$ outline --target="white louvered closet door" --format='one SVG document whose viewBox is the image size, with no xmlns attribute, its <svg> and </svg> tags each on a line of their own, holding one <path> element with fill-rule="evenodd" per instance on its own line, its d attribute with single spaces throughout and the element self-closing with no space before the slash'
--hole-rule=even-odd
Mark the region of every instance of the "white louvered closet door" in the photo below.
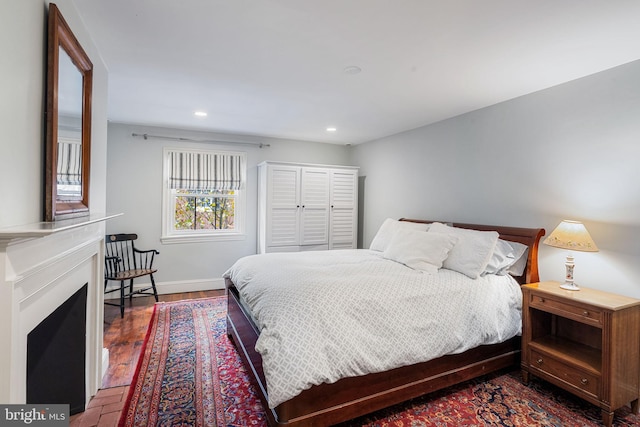
<svg viewBox="0 0 640 427">
<path fill-rule="evenodd" d="M 330 220 L 330 230 L 329 249 L 348 249 L 357 247 L 357 188 L 358 184 L 357 171 L 349 170 L 333 170 L 331 174 Z"/>
<path fill-rule="evenodd" d="M 258 167 L 258 230 L 257 249 L 258 253 L 323 250 L 331 249 L 356 248 L 357 242 L 357 200 L 358 170 L 354 167 L 349 167 L 278 162 L 263 162 Z"/>
<path fill-rule="evenodd" d="M 267 246 L 273 247 L 288 246 L 296 246 L 300 244 L 299 240 L 300 230 L 298 217 L 300 209 L 300 168 L 288 166 L 275 166 L 268 169 L 267 178 L 270 201 L 267 211 L 267 222 L 269 225 L 267 233 Z"/>
<path fill-rule="evenodd" d="M 301 201 L 300 224 L 300 245 L 327 245 L 329 238 L 329 210 L 330 188 L 330 175 L 328 169 L 312 168 L 301 168 Z"/>
</svg>

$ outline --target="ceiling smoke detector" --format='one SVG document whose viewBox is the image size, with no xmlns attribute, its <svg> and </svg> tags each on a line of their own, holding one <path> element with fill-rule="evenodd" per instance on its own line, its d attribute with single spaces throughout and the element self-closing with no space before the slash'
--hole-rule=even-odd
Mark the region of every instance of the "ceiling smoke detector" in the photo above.
<svg viewBox="0 0 640 427">
<path fill-rule="evenodd" d="M 346 74 L 348 74 L 352 75 L 359 74 L 362 70 L 360 67 L 352 65 L 353 66 L 348 66 L 344 68 L 343 72 Z"/>
</svg>

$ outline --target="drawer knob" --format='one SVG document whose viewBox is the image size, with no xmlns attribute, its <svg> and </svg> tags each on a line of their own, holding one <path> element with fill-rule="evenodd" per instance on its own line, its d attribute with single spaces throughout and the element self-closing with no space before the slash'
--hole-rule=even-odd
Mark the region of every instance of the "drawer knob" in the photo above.
<svg viewBox="0 0 640 427">
<path fill-rule="evenodd" d="M 587 385 L 589 383 L 588 379 L 584 378 L 583 379 L 582 377 L 581 382 L 583 385 Z"/>
<path fill-rule="evenodd" d="M 545 299 L 541 297 L 540 300 L 541 303 L 544 303 L 545 301 Z"/>
<path fill-rule="evenodd" d="M 589 316 L 589 312 L 585 310 L 585 312 L 584 310 L 582 314 L 584 314 L 582 315 L 586 317 Z"/>
<path fill-rule="evenodd" d="M 543 360 L 542 358 L 538 358 L 536 361 L 536 362 L 538 365 L 542 365 L 544 361 Z"/>
</svg>

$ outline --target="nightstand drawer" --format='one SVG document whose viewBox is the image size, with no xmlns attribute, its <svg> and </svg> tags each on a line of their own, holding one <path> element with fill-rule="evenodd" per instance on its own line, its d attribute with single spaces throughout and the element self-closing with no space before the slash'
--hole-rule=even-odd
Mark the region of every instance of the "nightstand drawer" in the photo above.
<svg viewBox="0 0 640 427">
<path fill-rule="evenodd" d="M 542 295 L 531 293 L 529 304 L 530 307 L 557 314 L 583 322 L 601 326 L 602 322 L 602 313 L 600 310 L 593 308 L 587 308 L 583 306 L 573 304 L 565 299 L 565 300 L 558 300 Z"/>
<path fill-rule="evenodd" d="M 573 366 L 564 363 L 547 355 L 544 355 L 531 349 L 529 358 L 531 367 L 541 371 L 559 379 L 597 398 L 598 396 L 599 377 L 595 375 L 589 374 L 577 369 Z"/>
</svg>

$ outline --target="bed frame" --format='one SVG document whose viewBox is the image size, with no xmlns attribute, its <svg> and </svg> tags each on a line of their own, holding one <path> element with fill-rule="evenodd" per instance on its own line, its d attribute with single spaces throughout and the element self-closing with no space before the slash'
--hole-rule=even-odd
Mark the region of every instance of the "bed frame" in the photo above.
<svg viewBox="0 0 640 427">
<path fill-rule="evenodd" d="M 334 383 L 314 386 L 273 409 L 268 408 L 266 384 L 260 354 L 254 350 L 259 331 L 238 299 L 238 291 L 230 280 L 226 279 L 228 303 L 227 332 L 235 345 L 247 369 L 265 410 L 270 426 L 324 426 L 337 424 L 416 397 L 508 367 L 517 367 L 520 362 L 520 336 L 502 343 L 477 347 L 460 354 L 444 356 L 427 362 L 364 376 L 345 378 Z M 524 275 L 515 278 L 520 284 L 538 282 L 538 244 L 546 230 L 539 228 L 523 228 L 454 223 L 448 223 L 454 226 L 485 231 L 492 230 L 497 231 L 502 239 L 523 243 L 529 247 L 527 265 Z M 401 219 L 405 221 L 429 223 L 434 221 Z"/>
</svg>

